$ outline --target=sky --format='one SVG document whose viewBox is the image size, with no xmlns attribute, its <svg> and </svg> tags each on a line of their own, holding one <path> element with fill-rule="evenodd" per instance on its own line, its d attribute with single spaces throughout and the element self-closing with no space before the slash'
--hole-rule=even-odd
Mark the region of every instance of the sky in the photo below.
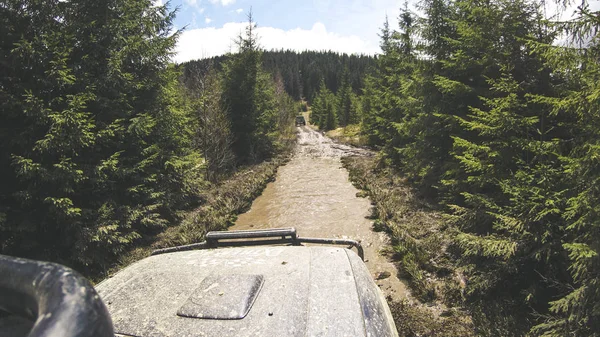
<svg viewBox="0 0 600 337">
<path fill-rule="evenodd" d="M 290 49 L 298 51 L 309 50 L 330 50 L 340 52 L 372 55 L 379 52 L 379 31 L 385 20 L 386 14 L 390 16 L 390 21 L 397 17 L 404 0 L 170 0 L 169 5 L 170 9 L 179 8 L 174 24 L 176 29 L 185 28 L 179 39 L 174 60 L 179 63 L 190 60 L 211 57 L 233 51 L 233 40 L 246 26 L 248 11 L 252 8 L 254 19 L 258 26 L 259 44 L 266 49 Z M 166 3 L 166 0 L 154 0 L 159 4 Z"/>
<path fill-rule="evenodd" d="M 329 50 L 337 52 L 374 55 L 380 52 L 378 34 L 387 14 L 392 28 L 396 28 L 398 15 L 406 0 L 169 0 L 152 0 L 157 4 L 168 3 L 170 10 L 177 9 L 177 14 L 174 24 L 176 29 L 183 29 L 176 48 L 174 59 L 177 63 L 220 55 L 234 50 L 233 39 L 241 33 L 246 26 L 248 13 L 252 7 L 254 20 L 258 26 L 259 43 L 265 50 L 280 49 L 290 49 L 298 51 L 311 50 Z M 569 18 L 581 0 L 569 0 L 571 5 L 561 10 L 563 19 Z M 547 14 L 558 12 L 557 1 L 547 1 Z M 590 8 L 596 10 L 600 9 L 600 0 L 587 0 L 590 4 Z M 408 0 L 413 4 L 419 0 Z M 417 11 L 412 4 L 411 9 Z"/>
</svg>

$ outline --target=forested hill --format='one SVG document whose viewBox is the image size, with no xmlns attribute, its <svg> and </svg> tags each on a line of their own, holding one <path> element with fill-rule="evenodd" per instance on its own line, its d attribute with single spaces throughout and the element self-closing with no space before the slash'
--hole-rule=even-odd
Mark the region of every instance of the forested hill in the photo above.
<svg viewBox="0 0 600 337">
<path fill-rule="evenodd" d="M 351 55 L 328 52 L 305 51 L 300 53 L 288 50 L 283 51 L 263 51 L 262 56 L 263 68 L 275 77 L 280 77 L 284 84 L 286 92 L 296 100 L 304 98 L 311 102 L 319 88 L 320 82 L 324 81 L 329 90 L 336 93 L 342 84 L 342 78 L 346 69 L 348 73 L 348 79 L 354 92 L 358 94 L 364 86 L 365 75 L 374 67 L 376 58 L 365 55 Z M 224 61 L 228 60 L 228 56 L 220 56 L 211 58 L 183 63 L 184 71 L 184 78 L 190 78 L 192 74 L 205 73 L 213 66 L 220 70 Z"/>
</svg>

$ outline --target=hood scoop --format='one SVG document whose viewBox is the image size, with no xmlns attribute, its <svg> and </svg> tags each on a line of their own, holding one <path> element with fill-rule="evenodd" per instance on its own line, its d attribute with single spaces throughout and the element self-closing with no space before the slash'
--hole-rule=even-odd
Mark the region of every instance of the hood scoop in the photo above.
<svg viewBox="0 0 600 337">
<path fill-rule="evenodd" d="M 212 275 L 205 278 L 201 283 L 199 287 L 195 289 L 191 295 L 181 308 L 177 311 L 177 315 L 184 317 L 206 319 L 234 320 L 243 318 L 247 315 L 260 291 L 264 282 L 264 275 L 245 275 L 231 274 L 229 275 Z"/>
</svg>

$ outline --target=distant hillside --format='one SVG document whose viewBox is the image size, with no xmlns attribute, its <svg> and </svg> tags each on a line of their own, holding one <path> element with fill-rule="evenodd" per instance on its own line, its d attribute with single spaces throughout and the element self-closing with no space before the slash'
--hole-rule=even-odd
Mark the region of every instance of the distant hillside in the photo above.
<svg viewBox="0 0 600 337">
<path fill-rule="evenodd" d="M 312 102 L 321 80 L 325 81 L 326 86 L 336 94 L 341 83 L 341 77 L 345 66 L 348 68 L 350 76 L 349 80 L 353 90 L 358 94 L 363 87 L 364 76 L 375 64 L 375 58 L 370 56 L 363 56 L 340 54 L 333 52 L 321 52 L 307 51 L 299 53 L 294 51 L 265 51 L 262 56 L 263 67 L 275 77 L 280 76 L 289 95 L 296 99 L 305 98 Z M 184 70 L 183 81 L 186 82 L 193 78 L 198 78 L 194 74 L 204 74 L 212 67 L 216 67 L 220 71 L 222 63 L 228 56 L 219 56 L 208 59 L 190 61 L 183 64 Z"/>
</svg>

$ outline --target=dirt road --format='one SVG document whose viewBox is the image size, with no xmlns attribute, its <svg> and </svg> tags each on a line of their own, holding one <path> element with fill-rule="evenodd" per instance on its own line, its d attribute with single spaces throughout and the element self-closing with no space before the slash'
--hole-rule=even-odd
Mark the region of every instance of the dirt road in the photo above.
<svg viewBox="0 0 600 337">
<path fill-rule="evenodd" d="M 358 191 L 348 179 L 348 173 L 341 165 L 340 157 L 351 155 L 371 155 L 368 151 L 335 143 L 309 127 L 305 126 L 298 128 L 298 145 L 294 156 L 288 164 L 280 168 L 275 181 L 269 184 L 261 196 L 256 199 L 248 212 L 240 215 L 232 230 L 284 227 L 295 227 L 301 237 L 349 238 L 360 241 L 364 247 L 366 264 L 378 284 L 385 294 L 397 299 L 407 296 L 406 286 L 398 279 L 396 267 L 379 251 L 388 245 L 388 240 L 385 234 L 372 231 L 372 221 L 366 218 L 370 213 L 370 200 L 356 196 Z"/>
</svg>

